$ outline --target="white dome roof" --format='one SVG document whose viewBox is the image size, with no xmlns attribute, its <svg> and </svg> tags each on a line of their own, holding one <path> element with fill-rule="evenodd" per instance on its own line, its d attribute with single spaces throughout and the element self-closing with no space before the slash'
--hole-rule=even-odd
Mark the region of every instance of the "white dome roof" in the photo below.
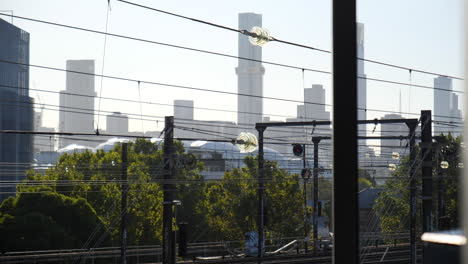
<svg viewBox="0 0 468 264">
<path fill-rule="evenodd" d="M 103 143 L 100 144 L 94 149 L 99 150 L 103 150 L 107 152 L 114 148 L 115 145 L 119 143 L 127 143 L 132 141 L 126 138 L 120 138 L 114 137 L 116 138 L 112 138 Z"/>
<path fill-rule="evenodd" d="M 205 141 L 201 140 L 199 141 L 195 141 L 191 142 L 189 146 L 186 146 L 186 150 L 195 150 L 199 149 L 200 150 L 218 152 L 223 154 L 223 158 L 228 159 L 236 159 L 243 158 L 251 154 L 258 155 L 258 149 L 257 149 L 251 153 L 242 153 L 239 148 L 235 145 L 231 143 L 225 142 L 221 142 Z M 264 155 L 265 159 L 274 160 L 285 160 L 284 156 L 277 151 L 269 148 L 264 148 Z"/>
<path fill-rule="evenodd" d="M 59 154 L 68 153 L 70 154 L 75 152 L 79 153 L 83 152 L 87 150 L 93 152 L 94 150 L 92 147 L 84 146 L 76 144 L 71 144 L 57 151 Z"/>
</svg>

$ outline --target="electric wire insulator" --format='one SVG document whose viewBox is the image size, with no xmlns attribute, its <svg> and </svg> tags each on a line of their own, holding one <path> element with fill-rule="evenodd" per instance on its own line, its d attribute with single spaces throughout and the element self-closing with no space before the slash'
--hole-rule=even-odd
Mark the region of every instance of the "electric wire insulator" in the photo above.
<svg viewBox="0 0 468 264">
<path fill-rule="evenodd" d="M 449 163 L 446 161 L 441 161 L 440 163 L 440 167 L 443 169 L 447 169 L 449 167 Z"/>
<path fill-rule="evenodd" d="M 255 151 L 258 145 L 258 140 L 256 136 L 254 134 L 250 133 L 241 132 L 234 142 L 236 142 L 235 144 L 239 149 L 241 153 L 249 153 Z"/>
<path fill-rule="evenodd" d="M 271 39 L 270 33 L 266 29 L 259 27 L 253 27 L 251 31 L 252 34 L 257 36 L 249 36 L 249 40 L 252 45 L 260 46 L 260 47 L 264 45 L 270 41 Z"/>
</svg>

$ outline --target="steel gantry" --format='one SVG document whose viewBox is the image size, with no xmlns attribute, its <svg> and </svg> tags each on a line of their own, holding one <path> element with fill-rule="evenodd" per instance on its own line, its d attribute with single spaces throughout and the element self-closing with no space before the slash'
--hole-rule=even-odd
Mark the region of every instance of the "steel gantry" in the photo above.
<svg viewBox="0 0 468 264">
<path fill-rule="evenodd" d="M 338 172 L 335 165 L 334 167 L 333 193 L 333 204 L 334 256 L 335 263 L 343 263 L 336 260 L 337 254 L 347 254 L 352 259 L 359 258 L 359 241 L 357 241 L 356 250 L 345 249 L 347 253 L 339 251 L 344 249 L 335 247 L 335 243 L 341 239 L 357 237 L 357 240 L 359 240 L 359 217 L 357 177 L 348 177 L 353 171 Z M 265 209 L 264 202 L 265 198 L 264 173 L 264 133 L 268 127 L 316 126 L 328 126 L 332 124 L 332 121 L 317 121 L 312 121 L 276 122 L 260 123 L 256 123 L 256 128 L 259 137 L 258 154 L 258 221 L 258 251 L 259 263 L 263 257 L 264 235 L 264 225 Z M 372 120 L 358 120 L 355 124 L 406 124 L 409 129 L 409 134 L 407 138 L 409 139 L 411 169 L 409 174 L 411 199 L 410 204 L 411 226 L 410 231 L 412 251 L 414 259 L 412 255 L 412 261 L 416 259 L 416 196 L 415 165 L 415 150 L 416 128 L 419 122 L 418 119 L 374 119 Z M 332 137 L 313 137 L 314 149 L 314 222 L 314 247 L 317 236 L 316 232 L 317 228 L 316 214 L 318 211 L 318 145 L 321 139 L 329 139 Z M 370 137 L 362 137 L 356 136 L 356 141 L 359 139 L 400 139 L 405 138 L 400 136 Z M 340 190 L 342 189 L 336 185 L 342 186 L 346 186 L 348 192 L 352 193 L 351 198 L 347 192 L 345 196 Z M 346 217 L 337 217 L 335 213 L 346 211 L 347 213 Z M 337 164 L 336 157 L 336 146 L 338 142 L 334 141 L 334 164 Z M 336 139 L 336 135 L 340 133 L 349 133 L 345 131 L 338 132 L 334 130 L 334 139 Z M 356 219 L 356 223 L 350 224 L 349 219 Z M 357 142 L 354 147 L 356 154 L 355 158 L 357 159 Z M 348 175 L 340 179 L 339 175 Z M 357 174 L 357 164 L 354 172 Z M 348 228 L 341 228 L 344 226 Z"/>
</svg>

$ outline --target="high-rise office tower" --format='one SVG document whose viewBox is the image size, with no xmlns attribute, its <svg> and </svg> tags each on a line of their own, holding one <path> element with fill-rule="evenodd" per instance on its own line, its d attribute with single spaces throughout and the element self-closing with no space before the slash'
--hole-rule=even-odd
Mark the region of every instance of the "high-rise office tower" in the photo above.
<svg viewBox="0 0 468 264">
<path fill-rule="evenodd" d="M 357 72 L 358 78 L 357 82 L 358 84 L 358 120 L 366 120 L 367 116 L 366 117 L 367 101 L 367 87 L 366 76 L 364 66 L 364 61 L 359 59 L 357 61 Z M 357 23 L 357 58 L 364 58 L 364 24 L 360 23 Z"/>
<path fill-rule="evenodd" d="M 106 116 L 106 133 L 108 134 L 123 135 L 127 135 L 129 131 L 128 120 L 128 116 L 123 114 L 119 112 L 114 112 L 111 114 Z"/>
<path fill-rule="evenodd" d="M 13 63 L 0 62 L 0 130 L 9 130 L 32 131 L 34 126 L 33 100 L 29 96 L 29 33 L 1 19 L 0 20 L 0 59 Z M 0 134 L 0 181 L 5 182 L 9 181 L 13 182 L 17 182 L 25 178 L 25 173 L 32 161 L 33 149 L 33 139 L 32 135 L 18 134 Z M 0 183 L 0 201 L 16 193 L 16 187 L 11 185 L 5 187 Z"/>
<path fill-rule="evenodd" d="M 60 105 L 59 128 L 59 132 L 94 133 L 94 100 L 96 95 L 95 90 L 95 76 L 94 78 L 95 69 L 94 60 L 68 60 L 66 67 L 67 71 L 66 76 L 66 91 L 60 91 Z M 85 145 L 90 145 L 90 141 L 87 141 L 82 138 L 69 138 L 65 139 L 60 139 L 59 147 L 61 148 L 73 143 Z"/>
<path fill-rule="evenodd" d="M 452 133 L 457 130 L 461 130 L 461 128 L 454 127 L 450 122 L 461 122 L 460 117 L 461 119 L 462 115 L 458 105 L 458 95 L 452 92 L 452 79 L 444 76 L 440 76 L 434 79 L 434 96 L 433 101 L 434 99 L 433 121 L 435 121 L 433 133 L 434 135 L 438 135 L 442 133 L 447 134 L 450 132 Z"/>
<path fill-rule="evenodd" d="M 261 47 L 252 45 L 249 41 L 248 36 L 239 33 L 238 46 L 238 53 L 239 57 L 252 59 L 257 61 L 239 59 L 239 63 L 236 69 L 236 73 L 238 77 L 238 105 L 238 124 L 247 124 L 253 128 L 256 122 L 262 122 L 263 106 L 262 98 L 263 92 L 263 77 L 265 70 L 260 61 L 262 60 L 262 51 Z M 262 27 L 262 17 L 260 14 L 250 13 L 239 13 L 239 29 L 244 30 L 250 30 L 255 26 Z"/>
</svg>

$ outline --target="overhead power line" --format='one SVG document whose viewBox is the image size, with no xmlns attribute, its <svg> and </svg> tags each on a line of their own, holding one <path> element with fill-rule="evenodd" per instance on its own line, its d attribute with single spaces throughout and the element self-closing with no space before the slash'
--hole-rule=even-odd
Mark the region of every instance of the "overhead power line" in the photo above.
<svg viewBox="0 0 468 264">
<path fill-rule="evenodd" d="M 125 0 L 117 0 L 117 1 L 142 8 L 169 15 L 177 17 L 199 23 L 215 27 L 250 36 L 255 33 L 248 32 L 246 29 L 238 29 L 199 19 L 191 17 L 185 16 L 171 12 L 135 3 L 130 2 Z M 443 76 L 459 80 L 463 80 L 463 78 L 452 76 L 445 74 L 416 69 L 389 63 L 369 59 L 361 58 L 356 59 L 361 60 L 367 62 L 400 69 L 432 75 Z M 331 54 L 332 51 L 314 47 L 307 45 L 300 44 L 271 37 L 270 41 L 274 41 L 286 44 L 300 47 L 317 51 L 319 52 Z"/>
<path fill-rule="evenodd" d="M 270 65 L 288 68 L 326 74 L 331 74 L 330 71 L 321 70 L 308 68 L 274 62 L 259 60 L 233 55 L 212 51 L 194 48 L 172 44 L 134 37 L 106 32 L 74 26 L 63 24 L 47 21 L 37 19 L 14 15 L 15 19 L 16 18 L 33 22 L 71 29 L 93 33 L 131 40 L 169 47 L 186 50 L 208 54 L 231 58 L 244 60 L 258 62 Z M 0 16 L 11 16 L 9 15 L 0 13 Z"/>
<path fill-rule="evenodd" d="M 18 134 L 39 135 L 48 135 L 69 136 L 92 136 L 111 137 L 115 137 L 136 138 L 141 138 L 150 139 L 155 137 L 139 135 L 139 136 L 134 135 L 114 134 L 106 134 L 90 133 L 68 132 L 46 132 L 32 131 L 10 130 L 0 130 L 0 134 Z"/>
<path fill-rule="evenodd" d="M 7 63 L 32 67 L 63 72 L 94 76 L 123 81 L 147 84 L 161 86 L 176 88 L 180 89 L 193 90 L 204 92 L 209 92 L 230 95 L 251 97 L 271 100 L 288 102 L 299 103 L 303 103 L 315 105 L 332 106 L 324 103 L 320 103 L 306 102 L 300 100 L 288 99 L 274 97 L 270 97 L 255 95 L 239 93 L 225 91 L 213 90 L 209 89 L 190 86 L 172 84 L 149 81 L 140 80 L 124 77 L 115 76 L 99 74 L 91 73 L 69 70 L 61 68 L 54 67 L 41 65 L 16 62 L 4 60 L 0 60 L 1 63 Z"/>
<path fill-rule="evenodd" d="M 271 65 L 295 69 L 326 74 L 331 74 L 331 72 L 329 71 L 320 70 L 284 64 L 253 59 L 227 54 L 211 51 L 198 49 L 166 43 L 133 37 L 111 33 L 90 29 L 68 25 L 52 22 L 30 18 L 15 15 L 14 17 L 20 19 L 26 20 L 34 22 L 41 23 L 78 30 L 99 34 L 121 38 L 148 43 L 165 46 L 182 49 L 203 53 L 227 57 L 232 58 L 245 60 L 258 62 Z M 450 78 L 464 80 L 460 78 L 448 75 L 419 70 L 395 65 L 395 67 L 411 71 L 443 76 L 450 77 Z M 399 84 L 406 86 L 410 84 L 405 83 L 401 83 L 389 81 L 378 79 L 373 80 L 384 82 Z M 461 93 L 465 93 L 462 91 L 450 90 L 436 87 L 432 89 Z M 374 63 L 378 63 L 376 61 L 359 58 L 357 58 L 362 60 Z M 388 63 L 379 63 L 387 66 L 393 65 Z M 6 16 L 8 15 L 0 13 L 0 15 Z M 293 44 L 290 42 L 283 41 L 284 43 L 288 43 Z M 312 47 L 308 47 L 316 50 L 320 50 Z M 295 44 L 298 46 L 304 46 L 299 44 Z M 423 86 L 421 87 L 427 88 L 427 86 Z"/>
<path fill-rule="evenodd" d="M 63 91 L 61 93 L 66 95 L 83 97 L 92 98 L 98 98 L 100 99 L 134 103 L 143 104 L 163 106 L 173 107 L 175 106 L 183 108 L 191 108 L 201 110 L 214 111 L 223 112 L 238 113 L 254 115 L 261 115 L 263 114 L 256 113 L 244 111 L 231 110 L 225 109 L 215 108 L 199 107 L 195 107 L 180 105 L 147 101 L 142 101 L 120 98 L 100 96 L 96 96 L 85 94 L 74 93 Z M 35 91 L 47 93 L 59 94 L 60 92 L 48 90 L 34 88 L 28 87 L 23 87 L 7 85 L 0 84 L 0 87 L 4 87 L 17 89 Z M 264 115 L 272 117 L 291 118 L 296 118 L 296 116 L 286 115 L 273 114 L 269 113 L 264 113 Z M 37 104 L 42 105 L 41 102 Z"/>
<path fill-rule="evenodd" d="M 136 6 L 154 11 L 162 13 L 192 21 L 223 29 L 235 32 L 242 34 L 251 36 L 253 34 L 247 30 L 243 29 L 237 29 L 210 22 L 203 20 L 185 16 L 155 8 L 122 0 L 117 0 L 117 1 Z M 269 41 L 273 41 L 281 43 L 300 47 L 315 50 L 321 52 L 327 53 L 331 53 L 331 51 L 326 50 L 317 48 L 310 46 L 305 45 L 287 41 L 271 37 Z"/>
<path fill-rule="evenodd" d="M 27 107 L 27 105 L 33 105 L 32 107 L 36 109 L 41 109 L 52 111 L 72 113 L 87 115 L 95 115 L 90 109 L 85 108 L 67 107 L 62 107 L 66 109 L 43 108 L 39 105 L 45 105 L 57 108 L 61 107 L 57 105 L 43 104 L 39 104 L 26 101 L 4 100 L 0 100 L 0 105 L 9 105 L 17 107 Z M 187 128 L 192 129 L 201 130 L 200 127 L 218 127 L 236 129 L 250 129 L 256 124 L 243 124 L 245 123 L 228 125 L 229 124 L 216 123 L 216 121 L 207 121 L 179 118 L 177 124 L 196 125 L 198 128 Z M 126 117 L 129 119 L 149 121 L 154 121 L 158 122 L 162 120 L 163 116 L 148 115 L 143 115 L 146 117 L 151 117 L 156 119 L 141 119 L 141 117 L 130 117 L 133 116 L 137 116 L 137 114 L 127 113 L 122 113 L 129 116 Z M 271 132 L 278 132 L 294 134 L 303 135 L 303 131 L 294 131 L 302 128 L 295 128 L 293 127 L 286 130 L 274 129 L 268 130 Z M 453 127 L 460 127 L 455 124 L 463 124 L 461 123 L 455 122 L 445 122 L 446 124 L 441 123 L 441 125 Z M 318 133 L 325 132 L 329 131 L 329 129 L 323 128 L 317 128 L 314 130 Z M 359 131 L 364 132 L 370 132 L 374 130 L 359 129 Z M 379 131 L 382 132 L 387 132 L 392 133 L 396 131 Z M 104 110 L 100 112 L 113 113 L 110 111 L 104 111 Z M 434 121 L 435 124 L 439 124 L 441 122 Z M 219 136 L 218 132 L 215 134 Z M 122 116 L 117 118 L 123 118 Z M 452 132 L 458 132 L 456 131 L 450 131 Z M 444 131 L 448 133 L 449 131 Z"/>
<path fill-rule="evenodd" d="M 410 83 L 400 82 L 392 81 L 381 79 L 365 77 L 361 77 L 359 76 L 356 78 L 361 79 L 363 79 L 373 81 L 386 83 L 393 84 L 397 85 L 408 86 L 426 89 L 443 91 L 450 92 L 459 93 L 464 94 L 464 91 L 460 91 L 443 88 L 430 86 L 425 85 L 421 85 Z"/>
<path fill-rule="evenodd" d="M 106 75 L 83 72 L 48 66 L 32 64 L 16 62 L 9 61 L 0 59 L 0 63 L 5 63 L 28 66 L 33 67 L 50 70 L 87 75 L 106 78 L 111 79 L 122 81 L 126 81 L 130 82 L 141 83 L 152 85 L 169 87 L 181 89 L 194 90 L 199 91 L 238 96 L 242 96 L 258 98 L 278 101 L 304 104 L 326 106 L 331 107 L 331 104 L 309 102 L 300 100 L 288 99 L 247 94 L 233 92 L 213 90 L 205 88 L 173 84 L 163 83 L 151 81 L 147 81 L 134 79 L 125 77 Z M 388 113 L 406 114 L 411 115 L 415 115 L 419 116 L 421 113 L 414 113 L 394 111 L 383 110 L 366 108 L 358 108 L 358 110 L 371 111 L 375 112 Z M 400 83 L 376 79 L 372 79 L 384 82 L 389 82 L 394 84 L 409 85 L 405 83 Z M 440 117 L 462 119 L 462 118 L 446 116 L 438 116 Z"/>
</svg>

